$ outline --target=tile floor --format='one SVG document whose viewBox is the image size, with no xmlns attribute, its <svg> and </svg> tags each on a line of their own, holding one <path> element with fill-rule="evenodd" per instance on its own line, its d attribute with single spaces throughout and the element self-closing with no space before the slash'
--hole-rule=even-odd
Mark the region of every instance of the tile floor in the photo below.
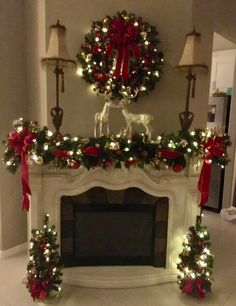
<svg viewBox="0 0 236 306">
<path fill-rule="evenodd" d="M 208 294 L 205 299 L 200 301 L 182 294 L 175 283 L 143 288 L 131 289 L 92 289 L 73 287 L 64 285 L 61 297 L 55 300 L 48 302 L 48 304 L 62 306 L 132 306 L 188 306 L 201 305 L 236 306 L 236 221 L 230 222 L 222 220 L 218 214 L 205 212 L 204 221 L 210 231 L 212 244 L 211 251 L 215 255 L 214 264 L 214 279 L 212 289 L 212 293 Z M 44 303 L 33 302 L 22 281 L 22 277 L 26 270 L 27 257 L 25 253 L 20 256 L 6 259 L 0 261 L 0 306 L 19 306 L 44 305 Z"/>
</svg>

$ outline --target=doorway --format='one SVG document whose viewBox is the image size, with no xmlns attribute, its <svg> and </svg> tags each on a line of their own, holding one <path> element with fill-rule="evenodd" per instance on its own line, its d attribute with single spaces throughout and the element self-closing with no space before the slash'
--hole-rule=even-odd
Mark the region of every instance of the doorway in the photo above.
<svg viewBox="0 0 236 306">
<path fill-rule="evenodd" d="M 232 144 L 228 151 L 230 158 L 230 162 L 226 168 L 220 168 L 220 166 L 216 166 L 212 168 L 212 175 L 209 198 L 205 208 L 219 213 L 222 207 L 227 208 L 234 204 L 235 184 L 236 171 L 235 166 L 235 130 L 236 114 L 235 110 L 236 106 L 235 79 L 236 75 L 235 71 L 236 55 L 236 44 L 215 32 L 214 34 L 212 54 L 212 63 L 209 100 L 208 105 L 208 118 L 207 127 L 211 129 L 214 128 L 219 128 L 224 132 L 230 135 Z"/>
</svg>

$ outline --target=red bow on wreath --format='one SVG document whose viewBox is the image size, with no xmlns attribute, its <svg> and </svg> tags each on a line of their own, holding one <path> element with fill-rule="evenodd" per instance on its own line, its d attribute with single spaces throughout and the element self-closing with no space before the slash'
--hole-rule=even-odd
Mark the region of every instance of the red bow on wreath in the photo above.
<svg viewBox="0 0 236 306">
<path fill-rule="evenodd" d="M 188 295 L 190 295 L 193 293 L 195 293 L 198 298 L 201 299 L 205 297 L 205 291 L 203 287 L 204 285 L 204 280 L 200 278 L 193 279 L 191 278 L 187 278 L 186 280 L 185 278 L 184 286 L 182 290 L 182 292 Z"/>
<path fill-rule="evenodd" d="M 15 152 L 16 154 L 21 156 L 21 179 L 22 183 L 23 195 L 22 209 L 26 209 L 28 212 L 29 208 L 29 196 L 31 195 L 31 191 L 29 185 L 29 179 L 28 158 L 28 152 L 29 148 L 33 141 L 36 137 L 35 133 L 29 131 L 27 127 L 23 127 L 23 129 L 19 132 L 15 129 L 10 132 L 8 138 L 8 146 L 12 148 Z"/>
<path fill-rule="evenodd" d="M 214 137 L 216 138 L 211 138 L 209 139 L 203 144 L 205 152 L 204 161 L 201 171 L 198 183 L 198 190 L 200 191 L 201 195 L 200 206 L 204 206 L 207 202 L 208 201 L 210 184 L 211 176 L 211 171 L 212 165 L 211 167 L 212 159 L 215 157 L 224 157 L 226 152 L 226 148 L 223 137 Z"/>
<path fill-rule="evenodd" d="M 111 55 L 113 49 L 117 49 L 118 53 L 117 57 L 115 70 L 113 76 L 117 77 L 121 74 L 124 81 L 129 80 L 129 55 L 130 49 L 137 61 L 139 57 L 139 49 L 136 40 L 139 32 L 134 26 L 133 21 L 126 21 L 123 17 L 119 17 L 114 19 L 113 20 L 110 27 L 108 31 L 108 36 L 110 40 L 107 45 L 106 54 L 107 56 Z M 122 75 L 121 72 L 121 67 L 122 69 Z"/>
</svg>

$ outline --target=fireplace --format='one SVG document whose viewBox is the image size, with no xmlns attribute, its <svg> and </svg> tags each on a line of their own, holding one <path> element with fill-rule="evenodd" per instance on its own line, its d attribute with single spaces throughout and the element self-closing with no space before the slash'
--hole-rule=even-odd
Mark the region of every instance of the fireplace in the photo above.
<svg viewBox="0 0 236 306">
<path fill-rule="evenodd" d="M 110 190 L 100 187 L 95 187 L 79 195 L 75 196 L 63 196 L 61 199 L 61 255 L 64 266 L 78 266 L 135 265 L 149 265 L 159 267 L 165 267 L 166 263 L 167 230 L 168 218 L 168 197 L 155 197 L 148 194 L 138 188 L 133 187 L 118 191 Z"/>
<path fill-rule="evenodd" d="M 199 161 L 192 161 L 183 173 L 176 173 L 167 169 L 159 171 L 147 168 L 143 169 L 132 167 L 128 169 L 105 169 L 98 168 L 87 170 L 82 168 L 75 170 L 57 170 L 39 166 L 30 167 L 30 182 L 32 194 L 31 203 L 31 208 L 28 214 L 28 238 L 31 238 L 31 228 L 41 228 L 44 214 L 49 212 L 50 218 L 50 223 L 55 225 L 58 233 L 58 241 L 61 246 L 61 254 L 67 266 L 64 270 L 64 282 L 79 286 L 110 288 L 139 287 L 167 282 L 176 281 L 177 271 L 176 267 L 182 247 L 183 236 L 187 231 L 189 226 L 194 224 L 196 216 L 199 212 L 198 206 L 199 194 L 197 190 L 199 171 L 197 167 Z M 76 217 L 81 218 L 81 209 L 84 214 L 82 218 L 90 220 L 95 219 L 90 210 L 90 205 L 95 205 L 95 211 L 99 210 L 100 225 L 104 223 L 103 218 L 110 220 L 109 213 L 112 212 L 112 218 L 118 218 L 123 214 L 124 218 L 129 219 L 130 214 L 143 214 L 141 218 L 138 217 L 133 225 L 134 229 L 144 220 L 155 219 L 154 225 L 147 229 L 146 233 L 155 232 L 149 241 L 144 242 L 144 237 L 140 236 L 137 239 L 145 244 L 140 247 L 139 259 L 146 244 L 150 246 L 148 260 L 152 257 L 151 263 L 143 261 L 140 265 L 134 257 L 130 258 L 130 262 L 136 261 L 134 266 L 127 263 L 112 262 L 112 267 L 107 261 L 106 266 L 93 266 L 92 262 L 81 263 L 84 259 L 78 258 L 82 254 L 79 249 L 82 242 L 70 234 L 78 231 L 78 239 L 84 236 L 79 236 L 79 231 L 88 231 L 88 228 L 76 228 Z M 137 207 L 141 212 L 126 212 L 131 207 L 135 209 L 138 204 L 146 208 Z M 132 253 L 140 244 L 136 244 L 130 252 Z M 131 228 L 127 228 L 127 232 L 135 231 Z M 97 276 L 93 278 L 93 271 L 97 272 Z M 116 252 L 113 244 L 113 258 Z M 108 224 L 106 230 L 112 226 Z M 123 255 L 119 258 L 114 260 L 121 260 Z M 150 206 L 150 211 L 145 211 Z M 118 226 L 121 221 L 116 221 Z M 115 231 L 120 232 L 119 227 Z M 86 253 L 87 260 L 90 257 Z M 148 257 L 146 253 L 142 257 Z M 85 264 L 79 267 L 78 264 Z"/>
</svg>

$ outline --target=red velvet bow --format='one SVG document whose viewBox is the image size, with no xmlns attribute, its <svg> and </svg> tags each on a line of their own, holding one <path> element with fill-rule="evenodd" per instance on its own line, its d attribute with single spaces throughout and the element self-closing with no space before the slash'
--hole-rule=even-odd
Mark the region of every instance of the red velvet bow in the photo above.
<svg viewBox="0 0 236 306">
<path fill-rule="evenodd" d="M 224 157 L 226 152 L 226 146 L 225 146 L 223 137 L 214 137 L 216 138 L 211 138 L 205 141 L 204 146 L 205 153 L 203 166 L 202 167 L 198 183 L 198 190 L 200 191 L 201 195 L 200 206 L 204 206 L 208 201 L 210 184 L 211 176 L 211 168 L 212 159 L 215 157 Z"/>
<path fill-rule="evenodd" d="M 29 282 L 31 295 L 33 299 L 34 301 L 36 297 L 37 298 L 43 301 L 45 300 L 49 286 L 49 283 L 45 281 L 32 279 L 32 280 Z"/>
<path fill-rule="evenodd" d="M 94 157 L 98 157 L 100 154 L 101 153 L 100 148 L 96 147 L 86 147 L 83 151 L 84 154 L 88 156 Z"/>
<path fill-rule="evenodd" d="M 118 17 L 113 20 L 110 27 L 108 31 L 108 37 L 111 39 L 107 45 L 106 54 L 107 56 L 111 55 L 113 49 L 117 49 L 118 53 L 116 62 L 116 66 L 113 76 L 118 77 L 121 72 L 122 67 L 122 76 L 123 80 L 129 80 L 129 51 L 131 50 L 137 61 L 139 57 L 139 49 L 136 41 L 138 34 L 138 30 L 134 26 L 133 21 L 127 21 L 122 17 Z"/>
<path fill-rule="evenodd" d="M 23 195 L 22 209 L 26 209 L 28 212 L 30 203 L 29 196 L 31 195 L 31 191 L 29 185 L 29 178 L 28 157 L 28 151 L 33 141 L 36 137 L 35 133 L 29 131 L 27 127 L 23 127 L 22 131 L 19 131 L 19 132 L 15 129 L 10 132 L 8 138 L 8 146 L 14 149 L 14 150 L 16 154 L 21 156 L 21 176 Z"/>
<path fill-rule="evenodd" d="M 203 279 L 199 278 L 194 279 L 190 278 L 186 278 L 188 279 L 185 279 L 184 286 L 182 290 L 182 292 L 188 295 L 190 295 L 194 292 L 199 299 L 201 299 L 205 297 L 205 291 L 203 287 L 204 286 L 204 282 Z"/>
<path fill-rule="evenodd" d="M 54 156 L 61 158 L 66 158 L 70 156 L 70 154 L 68 150 L 55 149 L 53 152 Z"/>
<path fill-rule="evenodd" d="M 176 159 L 183 156 L 183 153 L 181 152 L 172 151 L 168 149 L 159 149 L 158 152 L 159 152 L 161 157 L 169 159 Z"/>
</svg>

